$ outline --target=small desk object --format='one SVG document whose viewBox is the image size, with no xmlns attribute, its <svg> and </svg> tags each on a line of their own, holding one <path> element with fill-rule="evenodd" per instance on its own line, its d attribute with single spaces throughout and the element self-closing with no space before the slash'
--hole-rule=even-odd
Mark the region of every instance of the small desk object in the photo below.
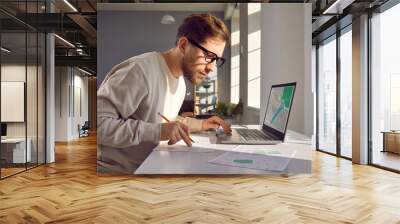
<svg viewBox="0 0 400 224">
<path fill-rule="evenodd" d="M 189 150 L 183 146 L 181 150 L 168 150 L 166 146 L 161 144 L 157 147 L 152 152 L 133 174 L 207 174 L 282 174 L 311 173 L 311 156 L 312 148 L 311 141 L 302 137 L 298 138 L 299 134 L 289 131 L 284 143 L 275 145 L 260 145 L 256 146 L 242 145 L 231 145 L 215 144 L 216 140 L 215 132 L 211 132 L 191 135 L 195 142 Z M 260 150 L 280 152 L 284 155 L 292 150 L 296 151 L 295 155 L 291 157 L 284 170 L 280 171 L 276 171 L 256 169 L 237 166 L 230 166 L 213 163 L 210 161 L 227 152 L 247 152 L 246 149 L 250 152 L 260 152 Z M 273 157 L 277 160 L 283 159 L 285 157 Z M 241 163 L 246 164 L 247 160 L 240 160 Z"/>
<path fill-rule="evenodd" d="M 8 164 L 21 164 L 27 162 L 31 162 L 31 145 L 32 143 L 30 138 L 24 139 L 26 138 L 4 138 L 6 139 L 1 139 L 1 160 Z M 26 142 L 28 143 L 25 151 L 25 148 Z"/>
<path fill-rule="evenodd" d="M 384 131 L 383 134 L 383 148 L 382 152 L 390 152 L 400 154 L 400 131 Z"/>
</svg>

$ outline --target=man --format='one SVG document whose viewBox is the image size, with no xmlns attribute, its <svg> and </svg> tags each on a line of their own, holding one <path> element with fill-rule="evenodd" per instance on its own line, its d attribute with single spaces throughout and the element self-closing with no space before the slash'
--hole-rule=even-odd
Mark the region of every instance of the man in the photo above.
<svg viewBox="0 0 400 224">
<path fill-rule="evenodd" d="M 98 152 L 98 172 L 119 172 L 132 174 L 140 165 L 157 145 L 160 140 L 168 140 L 168 144 L 174 144 L 182 139 L 190 148 L 189 132 L 193 132 L 217 128 L 221 125 L 226 133 L 231 132 L 230 125 L 216 116 L 204 120 L 177 117 L 185 96 L 186 88 L 183 76 L 195 84 L 200 84 L 209 73 L 217 66 L 221 66 L 225 61 L 222 57 L 223 51 L 229 38 L 229 31 L 221 20 L 209 14 L 193 14 L 186 18 L 179 27 L 175 47 L 163 53 L 152 52 L 133 57 L 117 65 L 109 72 L 99 88 L 97 96 L 98 130 L 97 134 Z M 162 123 L 159 113 L 164 115 L 173 122 Z"/>
</svg>

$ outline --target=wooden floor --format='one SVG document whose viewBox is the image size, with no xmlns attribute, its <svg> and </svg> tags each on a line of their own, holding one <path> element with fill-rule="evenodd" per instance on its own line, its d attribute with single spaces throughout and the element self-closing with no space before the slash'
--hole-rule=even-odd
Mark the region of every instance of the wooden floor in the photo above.
<svg viewBox="0 0 400 224">
<path fill-rule="evenodd" d="M 1 176 L 2 178 L 18 173 L 26 170 L 26 168 L 24 167 L 22 168 L 18 167 L 16 168 L 1 168 Z"/>
<path fill-rule="evenodd" d="M 400 154 L 396 154 L 391 152 L 383 152 L 376 150 L 373 155 L 373 163 L 379 165 L 393 169 L 398 170 L 400 170 Z"/>
<path fill-rule="evenodd" d="M 173 223 L 344 223 L 400 223 L 400 175 L 368 166 L 351 165 L 351 162 L 318 152 L 313 153 L 313 173 L 309 175 L 279 176 L 115 176 L 96 175 L 96 149 L 95 136 L 66 144 L 56 144 L 56 163 L 40 167 L 0 181 L 0 223 Z"/>
</svg>

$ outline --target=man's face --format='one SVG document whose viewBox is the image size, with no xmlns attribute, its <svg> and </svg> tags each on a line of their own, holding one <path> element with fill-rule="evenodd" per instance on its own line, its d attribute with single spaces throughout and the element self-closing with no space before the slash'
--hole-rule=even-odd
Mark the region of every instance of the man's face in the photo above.
<svg viewBox="0 0 400 224">
<path fill-rule="evenodd" d="M 210 59 L 206 59 L 207 53 L 189 41 L 187 41 L 186 46 L 187 46 L 184 53 L 182 63 L 182 68 L 184 76 L 194 84 L 196 85 L 201 84 L 211 71 L 212 72 L 216 67 L 216 61 L 209 63 Z M 205 43 L 194 43 L 200 45 L 204 48 L 222 58 L 223 51 L 225 47 L 226 42 L 222 40 L 216 38 L 212 39 L 210 38 L 205 41 Z"/>
</svg>

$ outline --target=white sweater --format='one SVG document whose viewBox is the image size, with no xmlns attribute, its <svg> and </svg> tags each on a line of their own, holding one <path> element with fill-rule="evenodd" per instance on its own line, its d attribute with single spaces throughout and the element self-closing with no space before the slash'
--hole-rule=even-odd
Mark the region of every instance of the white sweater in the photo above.
<svg viewBox="0 0 400 224">
<path fill-rule="evenodd" d="M 167 65 L 161 54 L 157 52 L 150 52 L 134 57 L 128 59 L 117 65 L 109 72 L 99 88 L 97 94 L 97 116 L 98 172 L 119 172 L 132 174 L 140 165 L 157 145 L 160 140 L 161 125 L 162 119 L 158 116 L 158 111 L 171 120 L 177 119 L 188 125 L 191 132 L 200 131 L 202 126 L 201 120 L 190 118 L 181 118 L 177 116 L 184 99 L 186 91 L 186 87 L 183 76 L 177 79 L 171 74 Z"/>
</svg>

